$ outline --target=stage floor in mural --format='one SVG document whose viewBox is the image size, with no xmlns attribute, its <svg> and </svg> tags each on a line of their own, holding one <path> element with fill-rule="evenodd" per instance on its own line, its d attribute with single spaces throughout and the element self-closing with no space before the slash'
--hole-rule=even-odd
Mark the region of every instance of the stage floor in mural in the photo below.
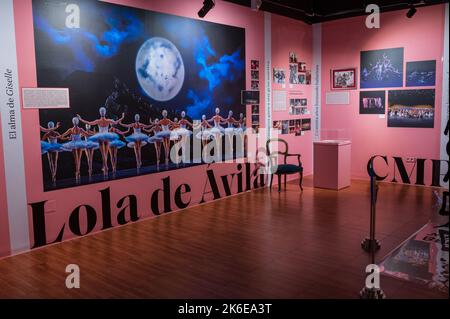
<svg viewBox="0 0 450 319">
<path fill-rule="evenodd" d="M 163 161 L 160 165 L 150 165 L 141 167 L 139 171 L 135 168 L 118 170 L 114 175 L 111 170 L 106 177 L 101 173 L 94 174 L 90 177 L 83 174 L 78 182 L 75 178 L 76 177 L 57 180 L 55 184 L 50 181 L 44 181 L 44 191 L 49 191 L 71 187 L 116 180 L 137 176 L 139 176 L 156 173 L 197 166 L 202 165 L 208 165 L 208 163 L 202 162 L 198 162 L 201 160 L 193 160 L 192 162 L 175 164 L 170 162 L 166 165 Z M 237 161 L 242 161 L 246 156 L 243 157 L 239 156 L 235 156 L 228 158 L 224 155 L 222 158 L 222 163 L 233 163 Z"/>
<path fill-rule="evenodd" d="M 449 286 L 449 227 L 436 225 L 428 223 L 385 257 L 381 263 L 381 270 L 383 274 L 404 280 L 424 285 L 430 288 L 448 294 Z"/>
<path fill-rule="evenodd" d="M 102 174 L 95 174 L 90 177 L 86 176 L 82 176 L 78 182 L 75 178 L 57 180 L 55 184 L 49 183 L 44 184 L 44 191 L 50 191 L 65 188 L 109 181 L 122 179 L 130 177 L 138 176 L 167 171 L 183 168 L 191 167 L 201 165 L 205 165 L 205 163 L 182 163 L 178 164 L 170 163 L 167 166 L 164 162 L 158 166 L 154 165 L 143 167 L 141 167 L 139 171 L 135 168 L 118 170 L 114 175 L 111 170 L 106 177 Z"/>
</svg>

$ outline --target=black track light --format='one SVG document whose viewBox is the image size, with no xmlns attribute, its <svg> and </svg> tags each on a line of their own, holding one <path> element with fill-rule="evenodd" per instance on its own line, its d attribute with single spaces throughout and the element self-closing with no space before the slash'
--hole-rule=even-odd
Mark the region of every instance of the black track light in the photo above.
<svg viewBox="0 0 450 319">
<path fill-rule="evenodd" d="M 412 18 L 417 11 L 417 9 L 413 6 L 411 6 L 406 14 L 407 18 Z"/>
<path fill-rule="evenodd" d="M 201 18 L 205 17 L 208 12 L 215 6 L 215 4 L 214 0 L 204 0 L 203 2 L 203 6 L 198 12 L 198 16 Z"/>
</svg>

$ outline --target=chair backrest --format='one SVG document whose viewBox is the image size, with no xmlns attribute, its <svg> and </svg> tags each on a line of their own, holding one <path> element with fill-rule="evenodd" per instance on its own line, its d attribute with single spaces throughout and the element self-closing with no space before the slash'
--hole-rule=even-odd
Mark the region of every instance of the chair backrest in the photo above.
<svg viewBox="0 0 450 319">
<path fill-rule="evenodd" d="M 282 155 L 286 156 L 289 152 L 288 151 L 288 144 L 284 139 L 278 138 L 272 138 L 268 140 L 267 139 L 266 145 L 267 155 L 269 156 L 278 155 Z M 284 151 L 281 151 L 278 147 L 277 150 L 272 152 L 270 149 L 270 144 L 274 142 L 284 144 Z"/>
</svg>

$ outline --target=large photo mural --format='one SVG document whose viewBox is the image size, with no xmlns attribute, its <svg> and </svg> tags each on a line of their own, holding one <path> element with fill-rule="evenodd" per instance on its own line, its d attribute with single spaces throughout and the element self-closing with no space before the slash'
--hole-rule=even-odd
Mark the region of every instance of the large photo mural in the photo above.
<svg viewBox="0 0 450 319">
<path fill-rule="evenodd" d="M 40 109 L 42 166 L 45 191 L 114 179 L 202 164 L 202 160 L 193 161 L 193 145 L 198 142 L 201 150 L 212 139 L 222 144 L 231 143 L 232 157 L 243 156 L 235 150 L 236 141 L 245 131 L 245 107 L 240 105 L 241 90 L 245 90 L 245 29 L 95 1 L 72 1 L 79 13 L 79 21 L 65 11 L 68 2 L 55 0 L 41 1 L 33 0 L 33 7 L 37 76 L 37 86 L 70 88 L 70 109 Z M 169 153 L 174 144 L 180 145 L 181 160 L 174 163 Z"/>
</svg>

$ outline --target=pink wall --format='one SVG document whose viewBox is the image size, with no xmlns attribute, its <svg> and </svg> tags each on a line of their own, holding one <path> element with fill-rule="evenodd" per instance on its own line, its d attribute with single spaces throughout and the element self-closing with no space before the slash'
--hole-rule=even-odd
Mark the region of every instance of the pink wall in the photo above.
<svg viewBox="0 0 450 319">
<path fill-rule="evenodd" d="M 2 132 L 1 122 L 0 125 L 0 257 L 6 255 L 10 254 L 9 229 L 8 224 L 8 216 L 6 198 L 5 173 L 4 168 L 3 147 Z"/>
<path fill-rule="evenodd" d="M 135 194 L 138 200 L 138 208 L 140 219 L 154 216 L 150 208 L 150 197 L 153 191 L 162 186 L 162 179 L 171 176 L 172 209 L 175 210 L 173 194 L 177 186 L 184 182 L 192 186 L 192 192 L 184 198 L 191 198 L 190 207 L 200 202 L 207 179 L 206 170 L 208 166 L 201 166 L 126 179 L 53 191 L 44 193 L 42 189 L 42 174 L 39 138 L 38 115 L 38 110 L 22 110 L 25 164 L 28 203 L 38 202 L 48 200 L 46 207 L 46 230 L 48 243 L 53 241 L 65 224 L 64 240 L 75 236 L 67 230 L 68 219 L 73 209 L 82 204 L 91 205 L 97 212 L 97 223 L 92 233 L 101 230 L 102 226 L 100 190 L 110 187 L 112 202 L 112 217 L 113 225 L 117 225 L 116 218 L 118 211 L 115 205 L 120 198 L 129 194 Z M 264 60 L 263 25 L 263 14 L 246 8 L 217 0 L 216 6 L 207 16 L 204 20 L 246 28 L 246 62 L 247 66 L 246 83 L 250 88 L 250 59 Z M 36 69 L 34 51 L 33 25 L 31 0 L 16 0 L 14 4 L 15 20 L 21 22 L 16 24 L 16 33 L 19 80 L 19 87 L 36 87 Z M 197 13 L 201 3 L 194 0 L 185 1 L 169 0 L 150 1 L 138 0 L 121 0 L 110 2 L 193 18 L 198 18 Z M 214 164 L 214 173 L 220 182 L 220 176 L 237 172 L 236 164 Z M 85 214 L 82 212 L 81 227 L 84 231 L 87 226 Z M 31 210 L 29 207 L 30 234 L 33 239 L 32 219 Z M 233 195 L 238 190 L 235 177 L 231 187 Z M 218 182 L 222 197 L 226 193 L 222 184 Z M 204 200 L 210 200 L 214 197 L 209 193 Z M 260 81 L 264 84 L 264 72 L 260 76 Z M 250 124 L 250 116 L 247 123 Z M 264 92 L 262 87 L 262 97 Z"/>
<path fill-rule="evenodd" d="M 276 15 L 272 15 L 271 23 L 272 27 L 272 32 L 271 36 L 272 42 L 272 48 L 271 52 L 272 58 L 272 68 L 283 68 L 286 72 L 286 83 L 284 88 L 279 84 L 272 83 L 272 90 L 287 90 L 287 101 L 288 109 L 285 111 L 272 112 L 272 120 L 284 120 L 306 118 L 311 118 L 312 103 L 311 85 L 289 85 L 289 52 L 295 52 L 299 62 L 307 62 L 307 69 L 311 70 L 312 62 L 312 27 L 300 21 Z M 282 135 L 279 137 L 289 142 L 289 153 L 300 153 L 302 156 L 302 161 L 304 168 L 304 175 L 312 174 L 312 131 L 305 131 L 305 135 L 301 136 L 296 136 L 293 134 Z M 308 109 L 311 113 L 310 115 L 289 115 L 289 98 L 308 98 Z M 299 177 L 295 175 L 290 175 L 291 180 Z M 296 162 L 297 158 L 291 158 L 292 163 Z"/>
<path fill-rule="evenodd" d="M 444 5 L 419 8 L 412 19 L 406 18 L 406 11 L 398 11 L 381 14 L 381 29 L 366 29 L 365 24 L 365 17 L 360 17 L 323 23 L 322 37 L 322 130 L 344 130 L 352 142 L 352 178 L 367 178 L 366 165 L 371 156 L 377 154 L 391 156 L 412 157 L 430 159 L 439 159 L 442 80 L 442 66 L 444 11 Z M 325 105 L 325 93 L 330 91 L 330 69 L 334 68 L 355 67 L 360 67 L 360 51 L 388 48 L 404 47 L 404 64 L 406 68 L 406 61 L 429 60 L 436 60 L 437 69 L 436 80 L 435 125 L 434 129 L 412 128 L 387 128 L 387 118 L 382 119 L 375 115 L 359 115 L 359 90 L 350 90 L 350 105 Z M 430 184 L 430 163 L 426 163 L 426 185 Z M 390 181 L 393 175 L 393 162 L 391 157 L 389 165 Z M 378 164 L 380 175 L 387 173 L 388 169 Z"/>
</svg>

